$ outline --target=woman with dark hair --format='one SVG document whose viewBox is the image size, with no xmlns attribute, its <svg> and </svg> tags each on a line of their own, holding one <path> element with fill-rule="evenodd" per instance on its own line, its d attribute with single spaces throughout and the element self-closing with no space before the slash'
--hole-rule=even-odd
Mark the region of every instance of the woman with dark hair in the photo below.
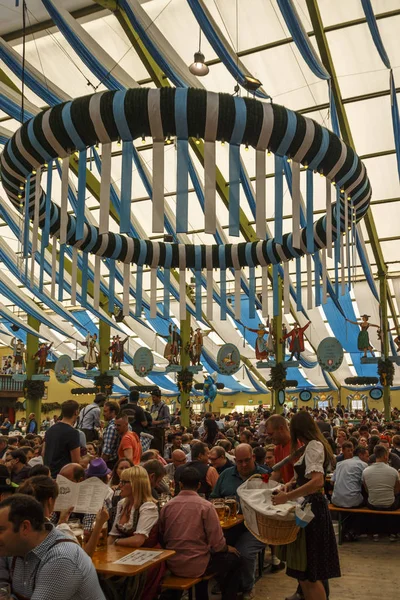
<svg viewBox="0 0 400 600">
<path fill-rule="evenodd" d="M 204 428 L 205 432 L 202 437 L 202 441 L 207 444 L 210 449 L 221 439 L 227 439 L 220 431 L 216 421 L 210 418 L 204 421 Z"/>
<path fill-rule="evenodd" d="M 375 453 L 374 452 L 375 446 L 380 443 L 380 436 L 378 435 L 371 435 L 368 442 L 368 446 L 369 456 L 370 456 Z"/>
<path fill-rule="evenodd" d="M 285 485 L 271 498 L 274 505 L 282 504 L 301 497 L 305 497 L 305 502 L 310 503 L 314 518 L 305 528 L 300 529 L 296 541 L 283 548 L 287 556 L 282 559 L 287 561 L 287 574 L 299 581 L 306 600 L 327 600 L 324 582 L 341 575 L 336 541 L 331 519 L 324 493 L 325 476 L 330 465 L 334 459 L 332 449 L 325 437 L 321 433 L 311 415 L 305 411 L 301 411 L 292 417 L 290 424 L 290 429 L 292 452 L 298 449 L 299 442 L 305 446 L 304 452 L 300 459 L 294 464 L 295 475 L 292 481 Z"/>
</svg>

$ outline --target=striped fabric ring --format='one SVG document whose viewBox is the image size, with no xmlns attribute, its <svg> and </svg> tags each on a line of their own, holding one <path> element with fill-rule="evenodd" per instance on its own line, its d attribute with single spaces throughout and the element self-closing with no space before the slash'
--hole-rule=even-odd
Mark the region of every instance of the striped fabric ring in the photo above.
<svg viewBox="0 0 400 600">
<path fill-rule="evenodd" d="M 66 105 L 53 107 L 26 121 L 7 143 L 1 156 L 0 171 L 4 188 L 10 201 L 19 212 L 23 213 L 25 192 L 21 200 L 16 194 L 21 182 L 25 182 L 27 175 L 49 160 L 70 155 L 77 149 L 76 143 L 81 140 L 84 147 L 91 147 L 100 142 L 105 143 L 130 135 L 131 141 L 142 136 L 154 136 L 154 122 L 150 124 L 148 109 L 150 92 L 150 106 L 159 106 L 163 136 L 176 136 L 175 108 L 176 90 L 172 88 L 152 89 L 136 88 L 122 92 L 108 91 L 75 99 Z M 353 150 L 332 133 L 306 117 L 275 104 L 264 103 L 251 98 L 243 98 L 246 115 L 246 122 L 240 143 L 262 150 L 268 150 L 278 155 L 283 151 L 306 166 L 311 166 L 344 190 L 350 190 L 357 222 L 362 219 L 368 209 L 371 196 L 371 189 L 366 170 Z M 114 232 L 100 235 L 96 227 L 84 225 L 84 239 L 75 240 L 76 216 L 68 215 L 68 241 L 70 245 L 106 258 L 114 258 L 123 262 L 162 267 L 171 259 L 171 268 L 196 268 L 195 256 L 201 257 L 201 268 L 227 268 L 275 264 L 306 254 L 305 229 L 301 231 L 301 250 L 293 249 L 290 234 L 285 234 L 279 250 L 274 240 L 237 244 L 235 248 L 230 244 L 221 248 L 217 245 L 200 247 L 199 252 L 191 245 L 173 244 L 167 253 L 160 242 L 140 241 Z M 218 94 L 218 104 L 213 93 L 197 89 L 187 89 L 188 137 L 213 137 L 216 131 L 216 140 L 238 143 L 238 139 L 231 140 L 235 122 L 235 98 L 227 94 Z M 326 217 L 321 217 L 313 226 L 315 251 L 326 246 Z M 60 211 L 56 204 L 50 202 L 50 235 L 56 235 L 60 229 Z M 212 131 L 206 132 L 208 101 L 213 110 L 218 106 L 218 124 Z M 36 178 L 32 177 L 28 189 L 30 219 L 33 219 Z M 340 193 L 339 205 L 342 231 L 344 230 L 344 194 Z M 41 196 L 39 224 L 43 227 L 46 204 Z M 335 223 L 336 203 L 332 203 L 332 224 Z M 332 225 L 332 241 L 337 238 L 336 228 Z"/>
</svg>

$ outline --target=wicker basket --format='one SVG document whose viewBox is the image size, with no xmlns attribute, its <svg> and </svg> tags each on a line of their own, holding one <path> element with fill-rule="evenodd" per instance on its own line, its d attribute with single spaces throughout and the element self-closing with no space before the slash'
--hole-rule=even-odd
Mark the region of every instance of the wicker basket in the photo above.
<svg viewBox="0 0 400 600">
<path fill-rule="evenodd" d="M 299 529 L 300 529 L 296 524 L 295 520 L 291 521 L 285 520 L 280 520 L 263 515 L 255 511 L 259 533 L 258 535 L 248 527 L 252 534 L 263 543 L 271 545 L 286 545 L 291 543 L 296 540 Z"/>
<path fill-rule="evenodd" d="M 285 519 L 267 516 L 259 512 L 253 508 L 251 508 L 256 518 L 258 532 L 257 534 L 245 519 L 245 524 L 248 529 L 257 539 L 266 544 L 273 545 L 286 545 L 295 541 L 300 528 L 296 524 L 295 518 L 291 519 Z M 255 479 L 261 479 L 260 475 L 254 475 L 248 480 Z"/>
</svg>

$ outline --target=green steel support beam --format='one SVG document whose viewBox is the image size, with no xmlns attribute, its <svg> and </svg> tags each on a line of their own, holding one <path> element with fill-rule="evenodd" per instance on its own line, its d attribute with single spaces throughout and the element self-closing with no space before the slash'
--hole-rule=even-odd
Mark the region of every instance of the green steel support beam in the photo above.
<svg viewBox="0 0 400 600">
<path fill-rule="evenodd" d="M 27 334 L 26 355 L 26 372 L 28 380 L 31 380 L 32 376 L 36 373 L 36 361 L 33 357 L 38 350 L 39 345 L 39 341 L 37 337 L 29 333 Z M 26 402 L 26 417 L 31 413 L 35 413 L 35 419 L 39 426 L 41 422 L 41 405 L 42 399 L 35 399 L 27 397 Z M 39 332 L 40 328 L 40 321 L 32 316 L 28 314 L 27 319 L 28 325 L 34 329 L 34 330 Z"/>
<path fill-rule="evenodd" d="M 355 147 L 341 93 L 340 88 L 332 58 L 318 5 L 317 0 L 306 0 L 313 28 L 321 58 L 324 65 L 331 77 L 331 84 L 337 110 L 341 133 L 343 140 L 355 150 Z M 378 269 L 379 273 L 387 274 L 387 266 L 385 262 L 377 233 L 372 211 L 369 209 L 365 216 L 364 221 L 371 243 L 374 256 Z M 396 312 L 387 282 L 385 277 L 386 292 L 384 296 L 388 301 L 391 314 L 395 324 L 397 332 L 399 333 L 399 323 L 397 319 Z"/>
</svg>

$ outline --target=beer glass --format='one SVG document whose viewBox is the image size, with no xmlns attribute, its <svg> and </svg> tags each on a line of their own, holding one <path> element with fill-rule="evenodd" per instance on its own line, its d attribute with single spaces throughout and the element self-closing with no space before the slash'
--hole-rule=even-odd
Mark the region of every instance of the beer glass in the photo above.
<svg viewBox="0 0 400 600">
<path fill-rule="evenodd" d="M 223 499 L 220 502 L 214 501 L 214 508 L 216 509 L 219 520 L 222 525 L 230 516 L 230 510 L 229 506 L 226 505 Z"/>
<path fill-rule="evenodd" d="M 229 507 L 230 511 L 230 519 L 234 520 L 237 516 L 237 502 L 235 496 L 230 496 L 232 497 L 227 497 L 225 500 L 225 505 Z"/>
</svg>

